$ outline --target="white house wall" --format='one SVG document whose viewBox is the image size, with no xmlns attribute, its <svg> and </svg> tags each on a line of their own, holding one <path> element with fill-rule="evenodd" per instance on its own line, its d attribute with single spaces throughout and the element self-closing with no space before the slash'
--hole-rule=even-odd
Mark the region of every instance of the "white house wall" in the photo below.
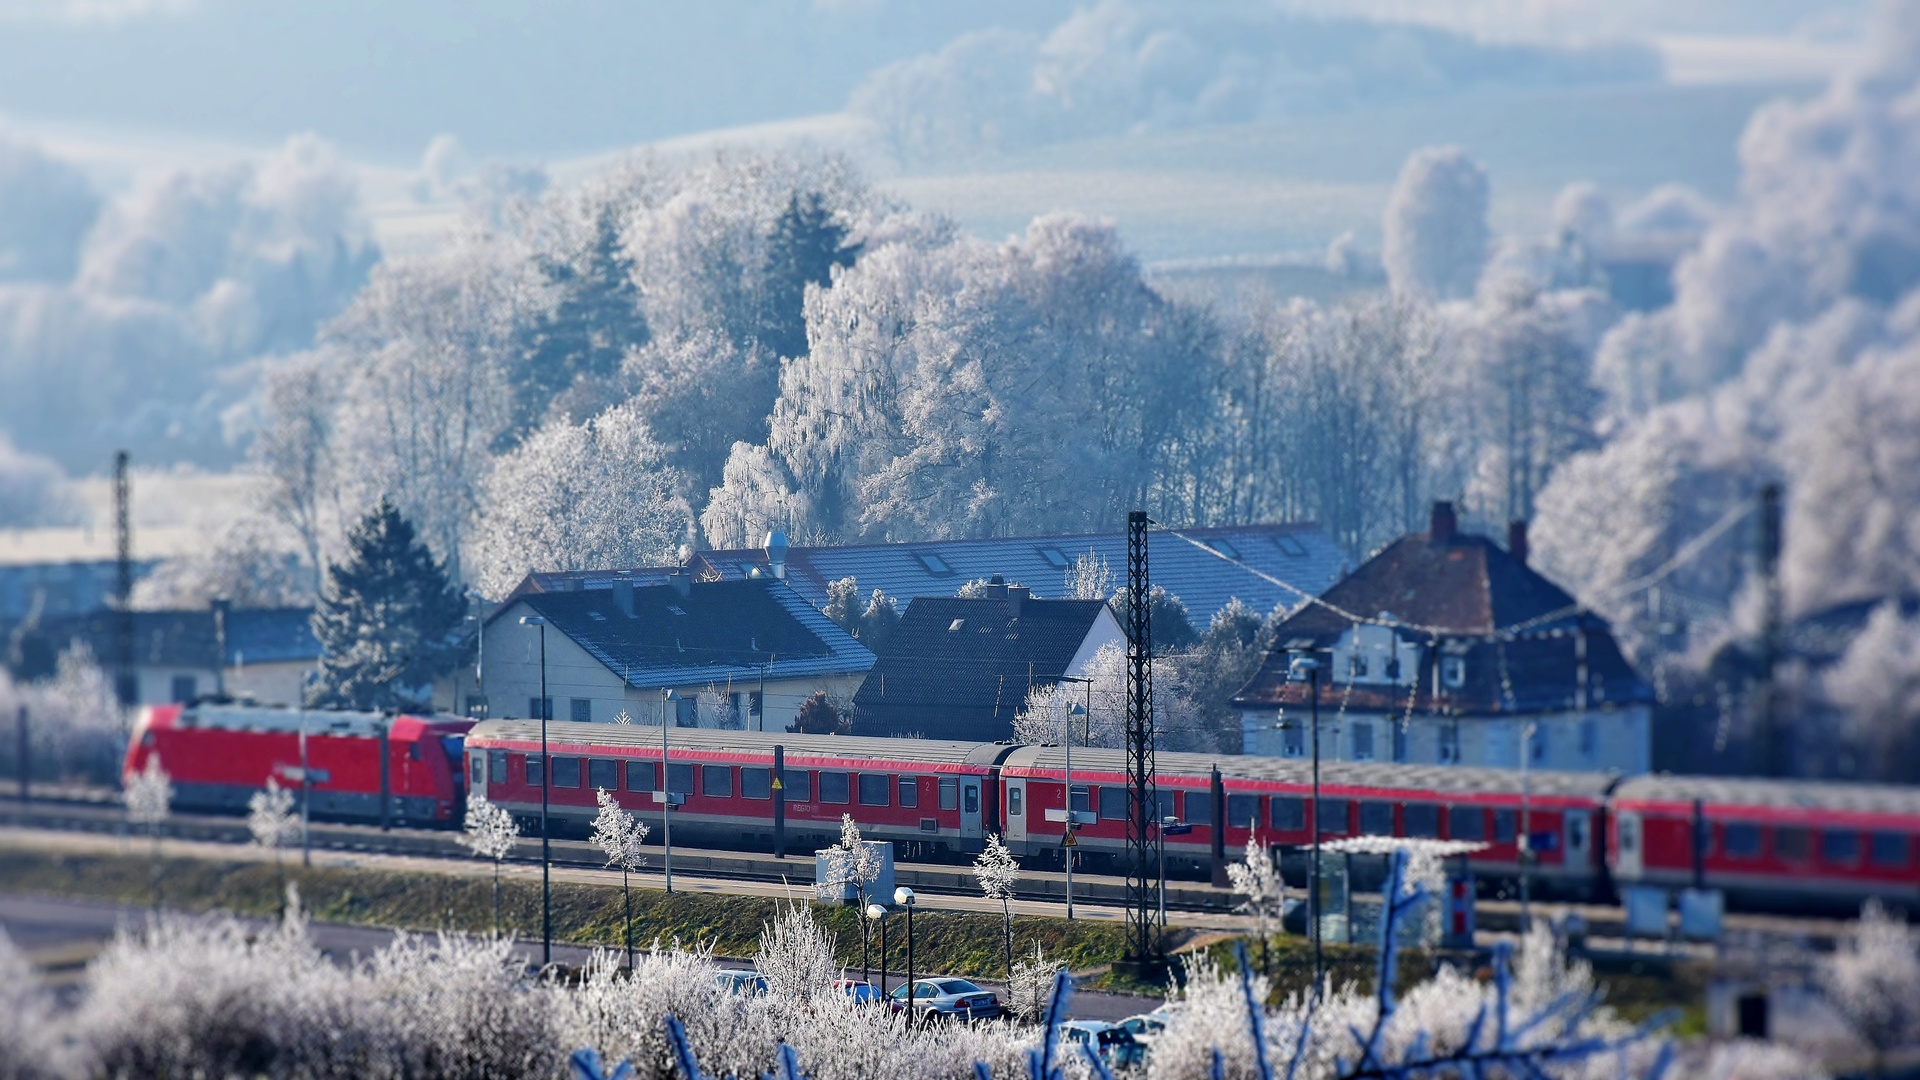
<svg viewBox="0 0 1920 1080">
<path fill-rule="evenodd" d="M 1078 650 L 1066 668 L 1068 675 L 1083 676 L 1096 653 L 1109 642 L 1124 645 L 1125 639 L 1124 631 L 1113 614 L 1111 607 L 1103 606 Z"/>
<path fill-rule="evenodd" d="M 1373 732 L 1373 761 L 1394 762 L 1394 724 L 1406 722 L 1404 762 L 1518 768 L 1523 725 L 1536 723 L 1537 754 L 1531 763 L 1534 768 L 1581 771 L 1612 770 L 1631 775 L 1651 770 L 1650 709 L 1644 705 L 1596 708 L 1581 712 L 1559 712 L 1520 717 L 1442 717 L 1426 714 L 1348 713 L 1345 717 L 1323 704 L 1321 712 L 1320 753 L 1323 761 L 1354 761 L 1354 729 L 1369 724 Z M 1267 709 L 1242 712 L 1243 752 L 1267 756 L 1286 756 L 1286 733 L 1277 727 L 1275 711 Z M 1300 757 L 1311 753 L 1310 732 L 1301 730 Z M 1307 723 L 1307 709 L 1288 709 L 1289 719 Z M 1446 750 L 1457 741 L 1457 758 Z M 1591 734 L 1583 743 L 1583 730 Z"/>
</svg>

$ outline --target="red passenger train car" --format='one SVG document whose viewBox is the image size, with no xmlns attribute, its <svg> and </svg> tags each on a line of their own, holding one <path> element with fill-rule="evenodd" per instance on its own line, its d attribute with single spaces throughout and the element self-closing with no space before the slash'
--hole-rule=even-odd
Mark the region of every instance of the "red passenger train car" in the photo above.
<svg viewBox="0 0 1920 1080">
<path fill-rule="evenodd" d="M 852 814 L 868 839 L 896 841 L 911 855 L 939 856 L 979 851 L 988 832 L 1000 832 L 993 790 L 995 765 L 1012 747 L 993 744 L 760 733 L 677 727 L 667 730 L 668 786 L 677 803 L 673 825 L 676 840 L 729 848 L 771 848 L 778 803 L 788 848 L 803 851 L 837 842 L 842 814 Z M 586 835 L 596 812 L 596 791 L 604 788 L 644 820 L 660 812 L 661 727 L 550 721 L 546 746 L 553 767 L 548 789 L 550 831 L 557 835 Z M 466 741 L 469 784 L 526 821 L 536 821 L 540 810 L 542 768 L 539 722 L 501 719 L 476 724 Z M 774 786 L 776 746 L 782 758 L 779 786 Z"/>
<path fill-rule="evenodd" d="M 1622 781 L 1612 795 L 1613 819 L 1608 838 L 1608 858 L 1619 883 L 1721 889 L 1740 907 L 1851 909 L 1870 896 L 1912 907 L 1920 903 L 1920 789 L 1897 786 L 1654 775 Z"/>
<path fill-rule="evenodd" d="M 460 744 L 472 721 L 404 715 L 207 704 L 154 706 L 141 710 L 131 735 L 123 771 L 129 777 L 143 770 L 150 758 L 158 758 L 171 779 L 176 809 L 244 813 L 252 795 L 274 778 L 285 788 L 299 790 L 304 736 L 311 814 L 315 817 L 409 825 L 458 825 L 465 810 Z"/>
</svg>

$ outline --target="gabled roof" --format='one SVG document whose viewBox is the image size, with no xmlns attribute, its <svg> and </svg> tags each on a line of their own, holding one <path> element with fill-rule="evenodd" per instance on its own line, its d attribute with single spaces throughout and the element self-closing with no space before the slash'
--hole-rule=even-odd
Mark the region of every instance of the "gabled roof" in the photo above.
<svg viewBox="0 0 1920 1080">
<path fill-rule="evenodd" d="M 1295 613 L 1276 628 L 1276 648 L 1234 700 L 1241 708 L 1305 704 L 1311 695 L 1308 684 L 1288 681 L 1289 645 L 1326 649 L 1354 627 L 1351 618 L 1388 619 L 1401 626 L 1394 634 L 1403 644 L 1404 684 L 1360 682 L 1323 665 L 1319 682 L 1322 702 L 1357 710 L 1505 714 L 1563 710 L 1574 707 L 1578 694 L 1579 651 L 1584 644 L 1588 706 L 1596 708 L 1653 701 L 1655 692 L 1623 656 L 1604 618 L 1582 610 L 1567 592 L 1486 537 L 1458 532 L 1447 526 L 1436 541 L 1433 532 L 1403 536 L 1325 592 L 1321 601 Z M 1464 658 L 1464 684 L 1434 691 L 1432 645 L 1437 641 L 1444 652 Z"/>
<path fill-rule="evenodd" d="M 759 679 L 764 665 L 768 678 L 797 678 L 865 672 L 873 663 L 872 653 L 784 584 L 772 579 L 734 582 L 692 582 L 684 595 L 672 585 L 632 588 L 630 615 L 614 588 L 552 593 L 529 592 L 500 607 L 488 621 L 493 622 L 524 604 L 633 686 L 646 688 L 730 679 Z"/>
<path fill-rule="evenodd" d="M 1064 673 L 1103 617 L 1112 619 L 1103 601 L 984 598 L 920 597 L 911 601 L 854 698 L 856 735 L 920 734 L 930 738 L 993 740 L 1011 737 L 1013 716 L 1023 707 L 1030 686 L 1054 683 Z"/>
<path fill-rule="evenodd" d="M 818 605 L 826 604 L 828 583 L 847 577 L 855 578 L 863 596 L 876 588 L 903 602 L 917 597 L 951 596 L 962 583 L 999 574 L 1008 582 L 1025 584 L 1039 597 L 1061 596 L 1067 572 L 1079 556 L 1092 551 L 1107 560 L 1115 590 L 1125 586 L 1127 546 L 1124 532 L 795 548 L 788 550 L 787 575 L 796 590 Z M 1213 614 L 1237 597 L 1263 615 L 1281 605 L 1296 606 L 1303 597 L 1250 572 L 1248 568 L 1285 581 L 1307 594 L 1317 594 L 1336 579 L 1346 560 L 1338 547 L 1316 524 L 1268 524 L 1178 530 L 1180 536 L 1158 528 L 1149 534 L 1150 578 L 1184 601 L 1196 630 L 1204 631 Z M 726 580 L 744 578 L 756 568 L 769 572 L 764 549 L 697 552 L 692 567 L 700 576 Z"/>
</svg>

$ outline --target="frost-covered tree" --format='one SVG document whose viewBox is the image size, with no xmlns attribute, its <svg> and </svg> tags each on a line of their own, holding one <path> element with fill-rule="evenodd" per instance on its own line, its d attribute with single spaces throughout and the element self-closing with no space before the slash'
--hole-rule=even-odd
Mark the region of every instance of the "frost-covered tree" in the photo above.
<svg viewBox="0 0 1920 1080">
<path fill-rule="evenodd" d="M 814 887 L 816 899 L 831 903 L 842 903 L 848 890 L 852 889 L 854 910 L 861 922 L 863 943 L 867 940 L 870 930 L 866 909 L 872 884 L 879 878 L 883 868 L 881 857 L 868 842 L 864 841 L 858 826 L 851 814 L 843 814 L 840 838 L 836 844 L 824 850 L 825 862 L 822 872 Z"/>
<path fill-rule="evenodd" d="M 169 774 L 164 768 L 157 753 L 149 753 L 142 770 L 127 778 L 123 794 L 124 806 L 129 824 L 144 826 L 151 840 L 151 871 L 154 905 L 157 911 L 160 904 L 160 826 L 170 817 L 174 791 Z"/>
<path fill-rule="evenodd" d="M 785 907 L 763 929 L 754 959 L 754 968 L 766 980 L 769 994 L 803 1005 L 823 1003 L 839 994 L 834 985 L 844 972 L 835 959 L 837 940 L 832 933 L 819 925 L 808 908 L 797 903 Z"/>
<path fill-rule="evenodd" d="M 1107 599 L 1114 594 L 1113 573 L 1105 557 L 1097 552 L 1089 550 L 1076 556 L 1073 566 L 1064 572 L 1063 597 L 1069 599 Z"/>
<path fill-rule="evenodd" d="M 281 787 L 275 778 L 269 777 L 265 788 L 251 795 L 248 805 L 247 824 L 253 843 L 273 851 L 279 894 L 284 898 L 287 892 L 282 848 L 299 838 L 301 830 L 300 817 L 295 813 L 293 792 Z"/>
<path fill-rule="evenodd" d="M 151 610 L 205 609 L 214 599 L 224 599 L 241 608 L 296 607 L 313 602 L 313 575 L 302 563 L 282 525 L 254 511 L 229 518 L 208 529 L 196 549 L 162 561 L 154 570 L 136 583 L 132 600 L 136 608 Z"/>
<path fill-rule="evenodd" d="M 1250 836 L 1242 859 L 1228 865 L 1227 870 L 1232 890 L 1245 898 L 1236 909 L 1252 917 L 1260 941 L 1262 974 L 1270 975 L 1270 940 L 1275 923 L 1284 913 L 1285 886 L 1275 859 L 1260 840 L 1257 828 Z"/>
<path fill-rule="evenodd" d="M 1820 965 L 1817 978 L 1827 1000 L 1872 1052 L 1874 1075 L 1882 1073 L 1886 1054 L 1920 1037 L 1920 941 L 1904 918 L 1890 915 L 1877 901 L 1868 901 L 1852 931 Z"/>
<path fill-rule="evenodd" d="M 51 658 L 52 677 L 16 680 L 12 670 L 41 667 L 47 660 L 28 654 L 36 652 L 28 635 L 21 634 L 6 667 L 0 670 L 0 717 L 17 717 L 21 708 L 27 709 L 32 771 L 37 779 L 53 780 L 84 779 L 92 783 L 111 784 L 121 780 L 129 718 L 109 677 L 84 642 L 76 643 Z M 17 771 L 17 742 L 0 748 L 0 755 Z"/>
<path fill-rule="evenodd" d="M 1418 150 L 1406 160 L 1390 198 L 1384 219 L 1382 256 L 1393 291 L 1401 295 L 1456 299 L 1472 296 L 1489 253 L 1490 238 L 1486 219 L 1490 188 L 1485 170 L 1456 146 Z"/>
<path fill-rule="evenodd" d="M 1008 980 L 1007 995 L 1007 1011 L 1016 1019 L 1025 1023 L 1034 1023 L 1045 1015 L 1052 1004 L 1053 994 L 1064 965 L 1045 956 L 1040 942 L 1035 940 L 1032 953 L 1014 965 Z"/>
<path fill-rule="evenodd" d="M 1001 903 L 1003 911 L 1003 934 L 1006 964 L 1009 980 L 1013 973 L 1013 932 L 1011 907 L 1020 875 L 1020 868 L 1000 836 L 989 834 L 981 854 L 976 859 L 972 868 L 983 895 L 987 900 Z"/>
<path fill-rule="evenodd" d="M 607 866 L 617 866 L 621 869 L 624 913 L 624 940 L 628 967 L 632 969 L 634 949 L 632 931 L 632 917 L 630 875 L 645 863 L 643 845 L 651 829 L 634 814 L 622 808 L 616 798 L 601 787 L 596 793 L 598 812 L 592 826 L 591 840 L 605 854 Z"/>
<path fill-rule="evenodd" d="M 398 711 L 430 708 L 433 679 L 458 664 L 461 646 L 458 635 L 466 612 L 464 596 L 393 503 L 383 498 L 361 519 L 348 538 L 348 549 L 341 561 L 331 564 L 311 622 L 322 651 L 319 669 L 306 695 L 311 707 Z"/>
<path fill-rule="evenodd" d="M 260 395 L 260 424 L 248 449 L 248 459 L 261 480 L 260 500 L 264 510 L 285 525 L 297 538 L 312 577 L 312 591 L 319 591 L 327 546 L 341 526 L 340 482 L 334 457 L 333 432 L 339 406 L 341 359 L 324 351 L 297 355 L 278 363 L 267 373 Z"/>
<path fill-rule="evenodd" d="M 498 935 L 500 927 L 499 875 L 502 864 L 514 851 L 520 834 L 519 826 L 508 809 L 491 802 L 483 792 L 476 790 L 469 793 L 463 821 L 463 833 L 458 841 L 477 857 L 492 861 L 493 933 Z"/>
<path fill-rule="evenodd" d="M 678 493 L 678 478 L 635 407 L 621 404 L 579 425 L 564 417 L 551 421 L 498 461 L 485 486 L 486 512 L 476 521 L 469 563 L 484 594 L 504 597 L 530 570 L 566 570 L 673 563 L 677 547 L 688 539 L 692 514 Z"/>
<path fill-rule="evenodd" d="M 53 1002 L 29 960 L 17 948 L 4 930 L 0 930 L 0 1080 L 50 1080 L 65 1073 L 54 1023 Z"/>
<path fill-rule="evenodd" d="M 1090 686 L 1080 683 L 1054 683 L 1037 685 L 1030 690 L 1022 709 L 1015 715 L 1014 732 L 1017 742 L 1057 745 L 1070 738 L 1076 746 L 1118 748 L 1124 743 L 1126 691 L 1126 659 L 1124 646 L 1114 641 L 1101 646 L 1077 676 L 1093 680 Z M 1071 709 L 1077 703 L 1088 712 L 1083 716 L 1072 716 Z"/>
</svg>

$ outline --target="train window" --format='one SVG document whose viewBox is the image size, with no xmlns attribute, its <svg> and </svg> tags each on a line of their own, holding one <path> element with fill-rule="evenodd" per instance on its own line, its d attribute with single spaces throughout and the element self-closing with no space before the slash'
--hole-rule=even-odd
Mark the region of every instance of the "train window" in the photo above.
<svg viewBox="0 0 1920 1080">
<path fill-rule="evenodd" d="M 1809 858 L 1810 850 L 1810 837 L 1807 829 L 1798 827 L 1779 827 L 1774 830 L 1774 845 L 1776 855 L 1784 860 L 1803 861 Z"/>
<path fill-rule="evenodd" d="M 811 773 L 799 770 L 783 770 L 782 779 L 785 802 L 811 802 Z"/>
<path fill-rule="evenodd" d="M 1177 818 L 1175 806 L 1175 793 L 1172 789 L 1160 788 L 1155 790 L 1158 818 L 1161 822 L 1170 817 Z"/>
<path fill-rule="evenodd" d="M 471 784 L 477 787 L 483 783 L 485 770 L 485 765 L 483 759 L 477 755 L 471 759 Z"/>
<path fill-rule="evenodd" d="M 552 786 L 559 788 L 579 788 L 581 779 L 581 759 L 574 757 L 554 757 Z"/>
<path fill-rule="evenodd" d="M 848 773 L 822 771 L 818 775 L 819 798 L 821 802 L 831 804 L 847 804 L 850 800 L 850 782 Z"/>
<path fill-rule="evenodd" d="M 1022 802 L 1023 789 L 1016 787 L 1009 787 L 1008 792 L 1009 815 L 1014 817 L 1023 816 Z"/>
<path fill-rule="evenodd" d="M 1212 812 L 1212 797 L 1210 791 L 1194 791 L 1190 790 L 1185 792 L 1183 797 L 1184 809 L 1183 821 L 1196 825 L 1211 825 L 1213 817 Z"/>
<path fill-rule="evenodd" d="M 978 814 L 980 810 L 979 801 L 979 789 L 976 784 L 970 783 L 965 786 L 964 793 L 964 802 L 963 813 L 971 815 Z"/>
<path fill-rule="evenodd" d="M 540 787 L 543 783 L 543 762 L 539 756 L 529 754 L 525 760 L 526 784 L 531 787 Z"/>
<path fill-rule="evenodd" d="M 1320 835 L 1339 834 L 1346 834 L 1349 829 L 1350 817 L 1348 800 L 1323 798 L 1318 801 L 1316 815 L 1317 826 Z"/>
<path fill-rule="evenodd" d="M 1755 859 L 1760 856 L 1762 847 L 1760 830 L 1757 825 L 1744 823 L 1728 823 L 1722 829 L 1722 839 L 1724 854 L 1731 859 Z"/>
<path fill-rule="evenodd" d="M 488 775 L 492 783 L 503 784 L 508 783 L 508 754 L 503 751 L 493 751 L 488 753 Z"/>
<path fill-rule="evenodd" d="M 1450 839 L 1474 841 L 1483 841 L 1486 837 L 1486 822 L 1483 808 L 1475 806 L 1456 806 L 1448 808 L 1448 830 Z"/>
<path fill-rule="evenodd" d="M 1909 861 L 1909 839 L 1905 834 L 1879 832 L 1870 835 L 1870 857 L 1873 865 L 1883 867 L 1905 867 Z"/>
<path fill-rule="evenodd" d="M 1497 809 L 1493 812 L 1494 838 L 1495 843 L 1513 843 L 1517 838 L 1517 815 L 1515 811 L 1510 809 Z"/>
<path fill-rule="evenodd" d="M 630 761 L 626 765 L 626 790 L 638 792 L 649 792 L 657 790 L 658 777 L 656 764 L 650 762 Z"/>
<path fill-rule="evenodd" d="M 1411 837 L 1438 838 L 1438 807 L 1430 804 L 1405 804 L 1402 813 L 1405 835 Z"/>
<path fill-rule="evenodd" d="M 705 765 L 701 767 L 701 792 L 703 796 L 719 798 L 730 798 L 733 794 L 733 778 L 731 766 Z"/>
<path fill-rule="evenodd" d="M 669 763 L 667 770 L 668 793 L 686 795 L 693 793 L 694 775 L 694 766 L 690 764 L 681 764 Z"/>
<path fill-rule="evenodd" d="M 770 768 L 740 767 L 740 793 L 743 798 L 763 800 L 770 799 L 772 774 Z"/>
<path fill-rule="evenodd" d="M 1295 797 L 1273 797 L 1271 801 L 1271 823 L 1273 828 L 1285 831 L 1303 831 L 1305 827 L 1305 800 Z"/>
<path fill-rule="evenodd" d="M 956 778 L 940 778 L 938 785 L 939 810 L 955 810 L 958 806 L 958 782 Z"/>
<path fill-rule="evenodd" d="M 1851 831 L 1826 830 L 1822 832 L 1821 844 L 1823 860 L 1830 863 L 1843 864 L 1853 864 L 1858 862 L 1860 851 L 1859 834 Z"/>
<path fill-rule="evenodd" d="M 591 759 L 588 763 L 588 774 L 589 786 L 597 790 L 612 790 L 618 788 L 618 762 L 610 759 Z"/>
<path fill-rule="evenodd" d="M 1081 785 L 1075 785 L 1072 790 L 1071 801 L 1071 809 L 1077 812 L 1091 812 L 1093 808 L 1092 797 L 1092 790 L 1089 786 Z"/>
<path fill-rule="evenodd" d="M 858 801 L 861 806 L 891 806 L 891 795 L 892 777 L 888 774 L 859 774 L 858 779 Z"/>
<path fill-rule="evenodd" d="M 917 807 L 918 778 L 914 777 L 904 776 L 899 779 L 897 787 L 899 805 L 903 807 Z"/>
<path fill-rule="evenodd" d="M 1125 820 L 1128 814 L 1129 793 L 1125 787 L 1105 786 L 1099 789 L 1098 799 L 1099 807 L 1099 817 L 1104 820 Z"/>
<path fill-rule="evenodd" d="M 1246 794 L 1227 794 L 1227 822 L 1230 827 L 1243 828 L 1253 828 L 1258 825 L 1259 815 L 1259 796 Z"/>
<path fill-rule="evenodd" d="M 1390 803 L 1371 801 L 1360 802 L 1359 811 L 1360 834 L 1364 835 L 1391 836 L 1394 832 L 1393 809 Z"/>
</svg>

